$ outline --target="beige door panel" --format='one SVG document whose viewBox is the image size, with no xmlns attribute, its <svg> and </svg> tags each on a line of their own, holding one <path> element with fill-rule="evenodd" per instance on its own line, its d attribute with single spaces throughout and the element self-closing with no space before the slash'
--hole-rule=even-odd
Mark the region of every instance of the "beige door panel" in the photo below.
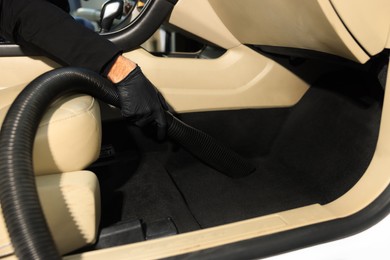
<svg viewBox="0 0 390 260">
<path fill-rule="evenodd" d="M 124 54 L 139 64 L 152 82 L 158 87 L 175 110 L 179 112 L 248 108 L 284 107 L 296 104 L 307 90 L 308 84 L 280 65 L 245 46 L 241 45 L 227 51 L 224 55 L 216 59 L 163 58 L 154 56 L 144 50 L 140 49 Z"/>
</svg>

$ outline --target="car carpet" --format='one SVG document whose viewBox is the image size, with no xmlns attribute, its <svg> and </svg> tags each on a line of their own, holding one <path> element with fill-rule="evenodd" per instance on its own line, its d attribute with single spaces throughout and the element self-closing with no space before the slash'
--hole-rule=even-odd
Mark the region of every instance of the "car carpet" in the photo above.
<svg viewBox="0 0 390 260">
<path fill-rule="evenodd" d="M 144 227 L 151 223 L 172 217 L 178 232 L 186 232 L 199 229 L 199 225 L 191 214 L 182 196 L 169 176 L 160 160 L 166 152 L 166 144 L 159 144 L 142 135 L 139 130 L 134 127 L 128 127 L 124 121 L 110 121 L 103 124 L 103 139 L 102 146 L 105 147 L 104 154 L 110 154 L 101 158 L 93 165 L 88 169 L 95 173 L 99 179 L 101 194 L 102 214 L 100 227 L 105 228 L 125 221 L 140 220 Z M 136 143 L 142 141 L 142 145 Z"/>
<path fill-rule="evenodd" d="M 278 118 L 274 122 L 261 118 L 231 116 L 235 113 L 227 111 L 216 113 L 194 113 L 182 115 L 182 119 L 189 124 L 204 130 L 243 154 L 250 155 L 258 168 L 252 175 L 239 179 L 231 179 L 205 165 L 181 148 L 172 153 L 166 166 L 172 178 L 183 195 L 190 209 L 202 228 L 215 226 L 295 208 L 316 203 L 325 204 L 337 198 L 349 190 L 359 179 L 368 167 L 375 150 L 379 129 L 382 94 L 375 80 L 363 76 L 356 77 L 356 73 L 346 73 L 326 77 L 313 86 L 295 106 L 289 109 L 285 122 L 281 124 Z M 266 135 L 269 140 L 263 140 L 264 148 L 259 142 L 263 131 L 253 135 L 253 129 L 262 127 L 267 128 Z M 276 135 L 274 142 L 269 132 L 272 128 L 263 127 L 269 124 L 280 125 L 280 129 L 273 128 Z M 260 146 L 259 153 L 255 154 L 255 148 Z M 243 142 L 248 146 L 243 149 Z M 220 134 L 223 130 L 228 134 Z M 229 140 L 230 135 L 235 141 Z M 248 113 L 241 111 L 243 115 Z"/>
<path fill-rule="evenodd" d="M 167 142 L 161 144 L 153 141 L 134 127 L 119 127 L 111 123 L 112 129 L 103 128 L 103 143 L 110 143 L 117 147 L 126 146 L 127 152 L 118 151 L 129 158 L 120 165 L 116 164 L 111 170 L 101 169 L 102 201 L 103 226 L 130 219 L 142 219 L 146 224 L 170 216 L 180 233 L 233 222 L 316 203 L 328 203 L 344 193 L 354 185 L 366 170 L 375 149 L 378 133 L 383 93 L 378 90 L 376 82 L 344 73 L 325 78 L 312 87 L 296 105 L 290 108 L 252 109 L 190 113 L 179 115 L 183 121 L 208 133 L 245 157 L 253 159 L 258 169 L 250 176 L 239 179 L 231 179 L 205 165 L 178 145 Z M 130 135 L 133 140 L 125 141 Z"/>
</svg>

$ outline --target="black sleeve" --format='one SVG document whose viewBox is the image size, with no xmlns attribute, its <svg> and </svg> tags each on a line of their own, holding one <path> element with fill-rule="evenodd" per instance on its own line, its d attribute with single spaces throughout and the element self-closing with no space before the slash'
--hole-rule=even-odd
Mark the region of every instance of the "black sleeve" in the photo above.
<svg viewBox="0 0 390 260">
<path fill-rule="evenodd" d="M 68 0 L 47 0 L 57 6 L 66 12 L 69 13 L 70 9 L 70 6 Z"/>
<path fill-rule="evenodd" d="M 66 65 L 87 68 L 100 73 L 111 60 L 121 52 L 114 44 L 76 22 L 70 15 L 54 4 L 60 2 L 60 0 L 44 1 L 46 0 L 0 0 L 0 34 L 4 37 L 22 46 L 38 48 L 45 54 L 54 57 Z"/>
</svg>

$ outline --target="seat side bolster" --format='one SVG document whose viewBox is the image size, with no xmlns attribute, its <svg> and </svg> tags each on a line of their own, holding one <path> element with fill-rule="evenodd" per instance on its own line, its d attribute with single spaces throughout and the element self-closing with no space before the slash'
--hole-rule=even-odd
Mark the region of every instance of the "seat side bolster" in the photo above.
<svg viewBox="0 0 390 260">
<path fill-rule="evenodd" d="M 37 187 L 44 213 L 56 244 L 61 254 L 67 253 L 87 245 L 95 242 L 100 218 L 100 194 L 98 181 L 94 173 L 87 171 L 79 171 L 66 173 L 41 176 L 36 176 Z M 7 255 L 13 252 L 8 233 L 6 230 L 2 214 L 0 214 L 0 257 Z"/>
</svg>

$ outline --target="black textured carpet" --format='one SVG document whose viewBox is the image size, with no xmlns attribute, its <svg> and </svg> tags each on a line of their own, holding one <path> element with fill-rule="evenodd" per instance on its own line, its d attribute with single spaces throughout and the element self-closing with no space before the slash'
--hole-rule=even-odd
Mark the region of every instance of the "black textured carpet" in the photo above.
<svg viewBox="0 0 390 260">
<path fill-rule="evenodd" d="M 191 211 L 202 227 L 209 227 L 290 209 L 315 203 L 323 204 L 332 201 L 349 190 L 360 178 L 368 166 L 376 146 L 381 110 L 381 94 L 376 85 L 370 86 L 373 82 L 363 77 L 351 80 L 343 73 L 344 79 L 337 75 L 326 78 L 310 89 L 296 106 L 281 113 L 276 110 L 269 110 L 270 113 L 275 113 L 275 120 L 261 116 L 253 111 L 243 111 L 211 113 L 198 113 L 181 116 L 183 120 L 213 135 L 243 154 L 254 156 L 254 161 L 257 165 L 257 171 L 250 176 L 240 179 L 230 179 L 203 164 L 181 148 L 173 153 L 167 167 L 168 171 L 183 194 Z M 241 113 L 242 117 L 237 116 Z"/>
<path fill-rule="evenodd" d="M 327 76 L 314 85 L 294 107 L 275 109 L 256 109 L 229 111 L 220 111 L 184 114 L 180 116 L 183 121 L 210 134 L 246 158 L 251 158 L 257 166 L 257 171 L 250 176 L 240 179 L 232 179 L 221 174 L 210 168 L 176 145 L 169 143 L 159 144 L 142 135 L 139 130 L 134 131 L 120 123 L 110 123 L 104 128 L 105 132 L 103 138 L 104 143 L 113 145 L 117 152 L 112 162 L 102 166 L 95 167 L 101 181 L 103 206 L 103 225 L 107 226 L 119 221 L 131 219 L 141 219 L 146 222 L 151 222 L 168 217 L 172 218 L 180 233 L 202 228 L 214 226 L 286 210 L 315 203 L 323 204 L 332 201 L 350 189 L 360 178 L 369 164 L 375 149 L 379 126 L 383 93 L 376 81 L 363 75 L 357 77 L 355 72 L 344 72 L 338 75 Z"/>
<path fill-rule="evenodd" d="M 191 214 L 182 196 L 164 167 L 163 161 L 168 149 L 168 144 L 159 144 L 144 136 L 140 132 L 140 130 L 133 127 L 129 127 L 122 121 L 107 122 L 103 126 L 103 146 L 109 147 L 111 156 L 101 158 L 89 169 L 97 174 L 100 183 L 102 206 L 101 228 L 107 227 L 123 221 L 134 220 L 139 220 L 146 225 L 164 219 L 171 218 L 174 222 L 178 231 L 181 233 L 199 229 L 199 225 Z"/>
</svg>

